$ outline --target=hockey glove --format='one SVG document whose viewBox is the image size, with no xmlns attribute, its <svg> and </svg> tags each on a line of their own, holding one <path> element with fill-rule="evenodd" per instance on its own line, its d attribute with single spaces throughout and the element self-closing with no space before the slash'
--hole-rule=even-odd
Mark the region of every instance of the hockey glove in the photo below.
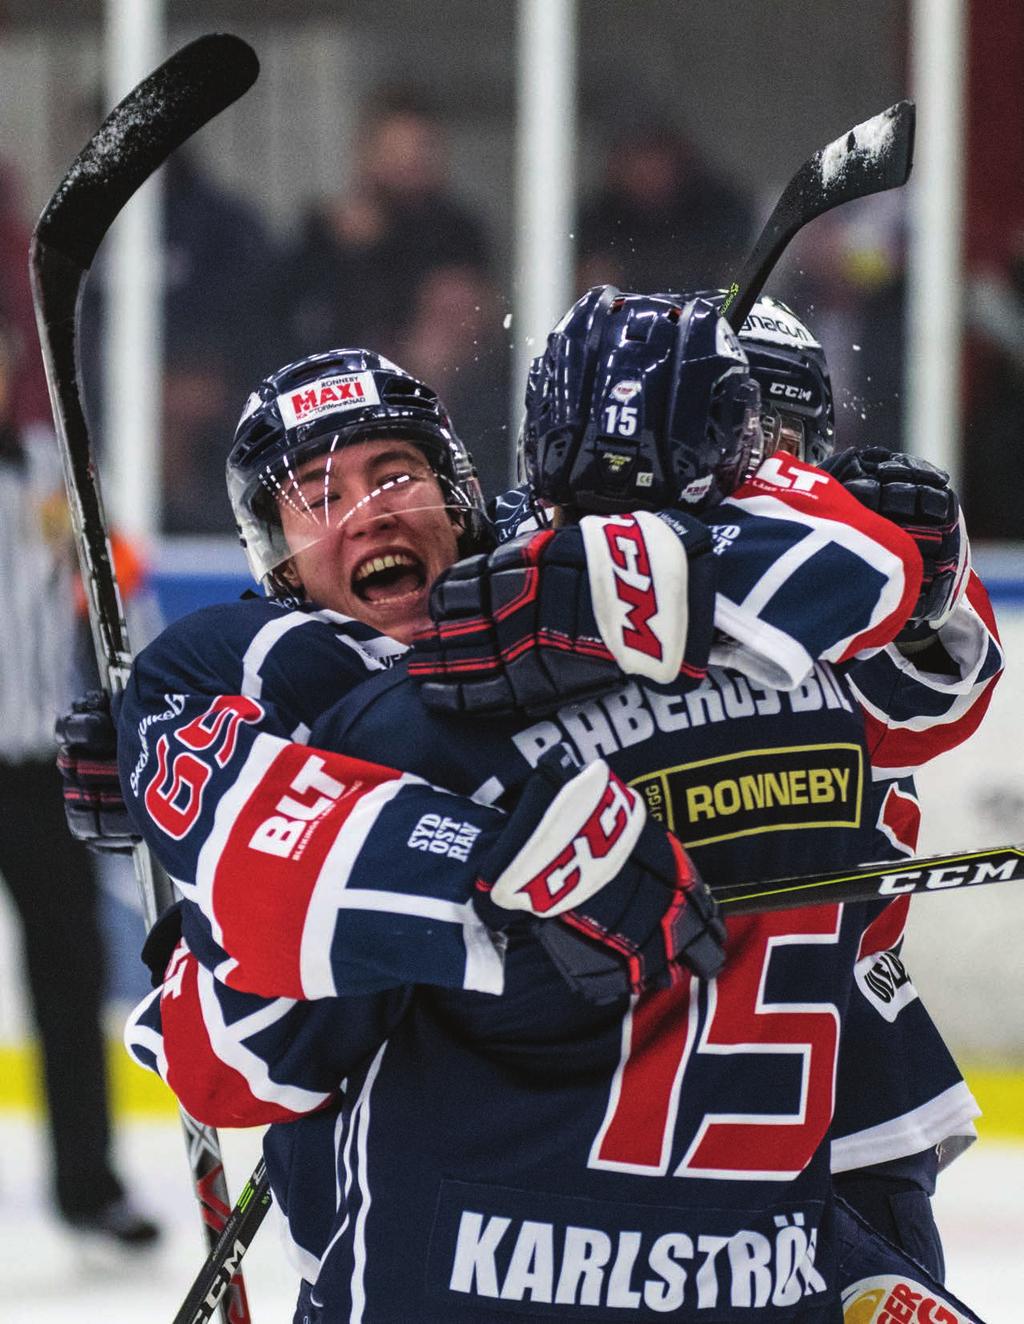
<svg viewBox="0 0 1024 1324">
<path fill-rule="evenodd" d="M 118 778 L 116 728 L 111 712 L 109 697 L 101 691 L 90 691 L 74 702 L 70 711 L 58 717 L 55 732 L 58 745 L 58 768 L 61 773 L 65 815 L 71 835 L 94 851 L 105 853 L 128 853 L 141 839 L 130 821 Z"/>
<path fill-rule="evenodd" d="M 679 841 L 649 818 L 639 796 L 600 759 L 577 772 L 561 748 L 545 754 L 524 788 L 518 805 L 481 868 L 474 904 L 478 914 L 494 930 L 526 924 L 572 988 L 590 1001 L 602 1004 L 650 988 L 668 987 L 693 973 L 711 979 L 723 965 L 725 932 L 712 896 Z"/>
<path fill-rule="evenodd" d="M 417 637 L 408 672 L 421 682 L 424 703 L 446 711 L 543 714 L 616 688 L 630 674 L 665 683 L 684 676 L 696 686 L 705 676 L 712 639 L 716 565 L 707 528 L 687 513 L 669 511 L 583 518 L 580 525 L 522 535 L 490 553 L 456 563 L 435 582 L 429 602 L 433 624 Z"/>
<path fill-rule="evenodd" d="M 177 900 L 164 910 L 157 919 L 147 935 L 140 954 L 142 961 L 149 971 L 152 987 L 157 988 L 161 986 L 170 960 L 182 937 L 182 917 L 183 901 Z"/>
<path fill-rule="evenodd" d="M 926 461 L 877 447 L 858 451 L 852 448 L 838 452 L 820 466 L 839 480 L 862 504 L 900 526 L 914 539 L 923 560 L 923 575 L 920 595 L 912 614 L 896 641 L 898 645 L 928 639 L 947 621 L 966 589 L 970 568 L 969 543 L 958 500 L 949 483 L 948 473 Z"/>
</svg>

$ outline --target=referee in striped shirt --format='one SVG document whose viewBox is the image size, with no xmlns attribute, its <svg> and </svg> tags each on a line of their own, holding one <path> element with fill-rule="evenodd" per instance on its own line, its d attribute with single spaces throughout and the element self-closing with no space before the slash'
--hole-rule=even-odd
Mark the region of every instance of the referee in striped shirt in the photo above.
<svg viewBox="0 0 1024 1324">
<path fill-rule="evenodd" d="M 25 354 L 0 307 L 0 871 L 20 920 L 29 997 L 42 1049 L 43 1082 L 51 1146 L 54 1198 L 59 1215 L 72 1229 L 120 1247 L 140 1247 L 155 1241 L 159 1229 L 134 1208 L 112 1166 L 110 1118 L 102 1025 L 103 945 L 97 918 L 97 886 L 88 854 L 71 836 L 65 823 L 53 732 L 56 715 L 68 708 L 74 680 L 74 662 L 83 632 L 75 612 L 73 554 L 56 441 L 43 424 L 18 425 L 18 381 Z"/>
</svg>

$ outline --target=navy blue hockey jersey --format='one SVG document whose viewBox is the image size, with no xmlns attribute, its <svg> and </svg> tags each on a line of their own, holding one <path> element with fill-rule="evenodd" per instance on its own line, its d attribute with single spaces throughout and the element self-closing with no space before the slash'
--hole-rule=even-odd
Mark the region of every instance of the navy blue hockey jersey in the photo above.
<svg viewBox="0 0 1024 1324">
<path fill-rule="evenodd" d="M 368 1215 L 336 1211 L 332 1178 L 323 1209 L 309 1182 L 310 1170 L 324 1171 L 324 1143 L 358 1154 L 358 1137 L 334 1117 L 342 1075 L 349 1075 L 348 1109 L 360 1098 L 358 1061 L 372 1065 L 385 1042 L 389 1054 L 410 1025 L 422 1024 L 420 1039 L 429 1042 L 435 1021 L 421 1019 L 422 999 L 477 999 L 496 1008 L 494 998 L 469 994 L 408 994 L 408 985 L 417 981 L 454 989 L 509 990 L 522 958 L 514 948 L 504 967 L 489 935 L 474 927 L 464 891 L 442 880 L 459 864 L 464 880 L 500 817 L 485 805 L 452 800 L 427 807 L 435 793 L 425 782 L 363 765 L 359 776 L 337 755 L 289 748 L 291 735 L 301 740 L 327 698 L 351 686 L 354 670 L 382 665 L 369 632 L 321 612 L 313 617 L 253 601 L 182 625 L 141 660 L 125 705 L 123 764 L 148 836 L 190 897 L 188 938 L 171 965 L 163 994 L 141 1009 L 130 1032 L 136 1056 L 165 1073 L 192 1111 L 222 1123 L 224 1098 L 238 1111 L 235 1124 L 329 1110 L 275 1134 L 292 1157 L 277 1165 L 275 1188 L 289 1214 L 307 1277 L 318 1277 L 320 1256 L 334 1235 L 353 1265 L 365 1252 L 349 1236 Z M 720 672 L 695 696 L 650 698 L 657 689 L 629 686 L 598 709 L 574 709 L 573 738 L 594 748 L 609 740 L 625 749 L 672 737 L 689 751 L 682 764 L 638 771 L 650 811 L 675 814 L 677 798 L 704 833 L 702 849 L 720 846 L 735 813 L 787 810 L 790 841 L 868 831 L 872 799 L 862 741 L 863 725 L 842 682 L 824 668 L 788 696 Z M 748 768 L 727 740 L 720 751 L 694 758 L 694 737 L 781 721 L 780 732 L 799 719 L 803 731 L 825 718 L 816 741 L 823 762 L 807 766 L 806 738 L 788 756 L 775 744 L 758 745 L 764 766 Z M 831 930 L 813 930 L 798 942 L 770 942 L 775 981 L 801 948 L 846 952 L 861 922 L 833 917 Z M 474 762 L 461 759 L 450 734 L 430 747 L 430 780 L 495 799 L 499 786 L 464 781 Z M 810 1050 L 834 1012 L 813 1007 L 806 1041 L 783 1038 L 767 1056 L 776 1065 L 821 1058 Z M 725 1040 L 708 1039 L 700 1063 L 741 1053 L 724 1012 L 716 1016 L 699 999 L 686 1024 L 715 1024 Z M 944 1126 L 963 1120 L 966 1091 L 940 1053 L 931 1095 L 945 1099 Z M 779 831 L 756 824 L 739 839 L 757 846 L 769 874 L 799 871 L 792 852 L 770 870 Z M 299 907 L 272 908 L 299 842 L 308 890 Z M 899 926 L 881 920 L 872 934 L 860 932 L 854 957 L 869 961 L 891 941 Z M 821 737 L 834 722 L 848 723 L 858 734 L 833 761 Z M 768 620 L 773 593 L 736 595 L 759 620 Z M 324 994 L 395 989 L 349 1004 L 323 999 Z M 363 759 L 401 761 L 394 749 L 371 742 Z M 895 664 L 881 652 L 856 665 L 876 673 Z M 357 1283 L 335 1255 L 323 1272 Z M 969 686 L 979 695 L 994 674 L 981 667 Z M 207 1094 L 214 1116 L 195 1105 L 191 1089 Z M 632 1298 L 630 1290 L 610 1307 L 620 1319 Z M 661 1089 L 661 1108 L 678 1109 L 674 1093 Z M 404 1318 L 386 1305 L 365 1318 Z M 410 852 L 421 867 L 418 871 L 395 865 Z M 911 1150 L 929 1142 L 924 1126 L 914 1133 Z M 681 1072 L 685 1064 L 671 1055 L 660 1069 Z M 768 1111 L 762 1128 L 770 1130 L 785 1113 Z M 784 1006 L 772 1026 L 795 1026 Z M 333 786 L 358 783 L 358 794 L 340 795 Z M 291 1178 L 302 1183 L 303 1201 L 289 1195 Z M 417 748 L 410 725 L 399 752 Z M 349 1172 L 343 1190 L 363 1189 Z M 599 1057 L 607 1066 L 607 1024 Z M 168 1050 L 167 1019 L 178 1029 Z M 854 800 L 860 807 L 856 824 L 849 817 Z M 485 1248 L 480 1273 L 491 1272 Z M 496 1222 L 480 1234 L 494 1239 Z M 608 1122 L 613 1142 L 623 1134 Z M 545 737 L 531 727 L 534 746 Z M 543 1300 L 524 1287 L 524 1299 Z M 430 1152 L 443 1146 L 439 1131 Z"/>
</svg>

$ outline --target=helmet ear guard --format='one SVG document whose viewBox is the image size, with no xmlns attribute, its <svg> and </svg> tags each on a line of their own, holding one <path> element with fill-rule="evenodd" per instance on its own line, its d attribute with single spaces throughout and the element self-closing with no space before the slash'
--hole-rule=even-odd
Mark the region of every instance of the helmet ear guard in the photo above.
<svg viewBox="0 0 1024 1324">
<path fill-rule="evenodd" d="M 236 525 L 254 577 L 270 596 L 292 598 L 298 589 L 286 567 L 295 550 L 285 540 L 280 511 L 281 501 L 294 501 L 297 470 L 308 461 L 322 455 L 337 466 L 346 445 L 385 438 L 409 441 L 423 454 L 442 491 L 444 502 L 457 529 L 461 555 L 489 545 L 489 524 L 472 457 L 454 431 L 444 405 L 433 390 L 381 356 L 364 349 L 336 349 L 291 363 L 263 380 L 246 402 L 227 461 L 226 480 Z M 321 533 L 328 529 L 326 493 L 321 511 L 299 497 L 312 527 L 321 519 Z"/>
<path fill-rule="evenodd" d="M 737 338 L 710 302 L 685 296 L 624 294 L 611 285 L 593 288 L 575 304 L 549 336 L 546 351 L 530 366 L 521 447 L 521 467 L 536 496 L 552 503 L 595 512 L 656 509 L 679 503 L 695 511 L 717 503 L 744 478 L 760 438 L 758 391 Z"/>
</svg>

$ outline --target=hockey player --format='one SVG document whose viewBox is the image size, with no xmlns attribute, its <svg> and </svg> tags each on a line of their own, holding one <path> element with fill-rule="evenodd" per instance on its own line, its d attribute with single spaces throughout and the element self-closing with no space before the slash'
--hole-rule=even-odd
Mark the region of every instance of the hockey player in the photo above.
<svg viewBox="0 0 1024 1324">
<path fill-rule="evenodd" d="M 432 852 L 436 851 L 439 845 L 443 851 L 451 852 L 451 844 L 450 839 L 452 834 L 451 829 L 458 824 L 450 824 L 446 826 L 441 823 L 434 823 L 429 830 L 425 828 L 421 835 L 425 849 Z M 817 688 L 818 698 L 818 706 L 828 709 L 832 701 L 835 700 L 835 711 L 841 710 L 845 711 L 842 698 L 839 691 L 832 687 L 832 683 L 830 679 L 826 678 L 821 681 L 815 680 L 814 684 Z M 704 486 L 705 495 L 712 486 L 716 476 L 713 471 L 706 473 L 701 473 L 693 477 L 690 481 Z M 716 719 L 710 715 L 714 706 L 708 698 L 701 700 L 698 706 L 699 710 L 703 709 L 706 704 L 709 715 L 708 721 L 714 722 Z M 767 691 L 765 691 L 765 698 L 761 701 L 762 707 L 761 716 L 767 716 L 767 709 L 763 706 L 767 704 L 770 709 L 770 702 L 767 696 Z M 742 695 L 738 698 L 734 697 L 731 704 L 735 708 L 737 704 L 742 708 L 747 701 L 742 698 Z M 627 714 L 624 719 L 627 724 L 622 729 L 626 731 L 630 730 L 630 720 Z M 683 723 L 679 720 L 677 715 L 675 726 L 677 731 L 680 729 Z M 237 848 L 248 844 L 240 840 L 233 843 Z M 781 707 L 781 701 L 775 700 L 777 705 L 774 711 L 778 713 Z M 443 751 L 439 747 L 437 752 L 440 757 L 442 755 L 447 756 L 447 750 Z M 477 1318 L 484 1318 L 483 1314 L 475 1313 L 468 1317 Z M 416 1318 L 428 1318 L 425 1314 L 416 1313 Z M 758 705 L 752 701 L 750 701 L 753 716 L 753 711 Z M 218 880 L 215 876 L 212 881 L 212 885 L 215 889 Z M 717 701 L 718 707 L 721 708 L 722 701 L 721 696 Z M 806 705 L 802 711 L 806 711 L 808 707 L 813 707 L 813 704 Z M 378 1015 L 381 1010 L 379 1006 L 373 1015 Z M 809 1295 L 814 1295 L 817 1290 L 816 1287 L 813 1291 L 809 1291 Z M 571 1314 L 580 1317 L 578 1311 L 572 1311 Z M 676 313 L 677 321 L 681 310 L 677 309 Z M 603 1281 L 603 1271 L 597 1276 Z M 438 1317 L 450 1318 L 451 1315 L 446 1314 Z M 279 834 L 282 830 L 287 831 L 287 828 L 283 829 L 278 828 Z M 696 493 L 700 491 L 699 487 L 693 490 Z M 705 1275 L 705 1285 L 707 1285 L 707 1275 Z M 710 477 L 712 482 L 705 482 Z M 247 804 L 253 802 L 251 797 Z M 634 306 L 630 311 L 636 311 Z M 222 846 L 226 844 L 222 841 L 220 844 Z M 178 994 L 172 996 L 180 996 L 180 989 Z M 804 1282 L 804 1287 L 807 1287 L 807 1282 Z M 652 1309 L 657 1309 L 657 1306 L 652 1306 Z M 196 748 L 192 744 L 189 748 Z M 726 700 L 727 707 L 730 702 Z M 168 720 L 174 720 L 169 716 Z M 334 824 L 335 829 L 338 824 Z M 172 999 L 168 999 L 169 1004 Z M 451 1309 L 456 1309 L 453 1305 Z M 185 741 L 186 745 L 190 742 Z M 154 785 L 151 781 L 150 786 Z M 310 1131 L 306 1134 L 312 1134 Z M 237 959 L 233 955 L 233 959 Z M 797 1316 L 789 1316 L 794 1318 Z M 827 696 L 832 696 L 831 699 Z M 823 689 L 820 687 L 824 685 Z"/>
<path fill-rule="evenodd" d="M 884 451 L 834 453 L 835 421 L 829 373 L 822 348 L 805 324 L 784 303 L 761 297 L 741 329 L 740 338 L 761 391 L 766 452 L 784 451 L 839 475 L 859 500 L 913 531 L 924 561 L 925 577 L 914 623 L 883 649 L 846 665 L 846 677 L 863 711 L 874 776 L 890 779 L 879 823 L 892 851 L 911 855 L 916 851 L 920 811 L 910 770 L 969 737 L 985 713 L 1002 664 L 992 611 L 983 587 L 970 567 L 966 534 L 945 475 L 924 462 Z M 883 1233 L 943 1277 L 942 1247 L 930 1208 L 941 1148 L 944 1164 L 971 1142 L 976 1105 L 961 1082 L 938 1090 L 911 1120 L 898 1097 L 901 1079 L 930 1076 L 932 1051 L 899 1012 L 916 994 L 898 954 L 908 902 L 887 911 L 887 949 L 858 963 L 858 995 L 852 1002 L 846 1036 L 860 1048 L 842 1056 L 831 1154 L 838 1189 Z M 419 646 L 413 669 L 424 679 L 426 697 L 441 708 L 497 711 L 512 695 L 535 706 L 572 688 L 555 650 L 545 650 L 532 625 L 487 618 L 488 573 L 478 557 L 476 587 L 464 566 L 448 574 L 434 592 L 435 626 Z M 740 526 L 716 522 L 717 551 L 724 569 L 743 542 Z M 866 1062 L 878 1062 L 887 1076 L 884 1088 L 861 1087 Z M 531 633 L 536 641 L 529 650 L 521 637 Z M 727 645 L 734 660 L 739 656 L 735 641 Z M 630 660 L 621 654 L 618 662 L 629 672 Z M 721 642 L 711 656 L 723 658 Z"/>
<path fill-rule="evenodd" d="M 501 988 L 501 942 L 473 912 L 462 876 L 445 883 L 445 854 L 434 848 L 413 872 L 380 874 L 368 845 L 340 906 L 303 940 L 306 952 L 297 966 L 264 951 L 243 953 L 252 929 L 251 895 L 241 916 L 223 896 L 223 856 L 245 824 L 231 825 L 232 806 L 242 804 L 254 785 L 281 785 L 279 812 L 253 826 L 266 885 L 297 849 L 295 831 L 326 814 L 340 829 L 351 812 L 361 821 L 384 803 L 398 822 L 435 797 L 429 785 L 372 764 L 346 766 L 339 784 L 327 760 L 299 744 L 326 703 L 394 660 L 424 618 L 428 585 L 466 543 L 478 545 L 484 512 L 469 460 L 434 392 L 392 364 L 366 351 L 334 351 L 293 364 L 266 380 L 245 407 L 228 464 L 228 487 L 251 566 L 273 596 L 200 611 L 168 628 L 138 659 L 124 697 L 120 751 L 122 781 L 146 818 L 146 833 L 185 897 L 185 934 L 227 986 L 264 994 L 310 998 L 375 991 L 413 980 L 495 991 Z M 721 941 L 709 896 L 699 880 L 675 872 L 667 837 L 664 846 L 667 887 L 657 880 L 624 931 L 645 955 L 636 986 L 675 975 L 675 961 L 707 976 L 719 967 Z M 628 848 L 610 852 L 589 882 L 592 891 L 615 877 L 628 892 L 645 873 L 647 858 L 627 867 Z M 540 815 L 528 797 L 508 825 L 512 840 L 528 849 Z M 462 861 L 481 826 L 449 852 Z M 271 485 L 256 481 L 271 471 Z"/>
</svg>

